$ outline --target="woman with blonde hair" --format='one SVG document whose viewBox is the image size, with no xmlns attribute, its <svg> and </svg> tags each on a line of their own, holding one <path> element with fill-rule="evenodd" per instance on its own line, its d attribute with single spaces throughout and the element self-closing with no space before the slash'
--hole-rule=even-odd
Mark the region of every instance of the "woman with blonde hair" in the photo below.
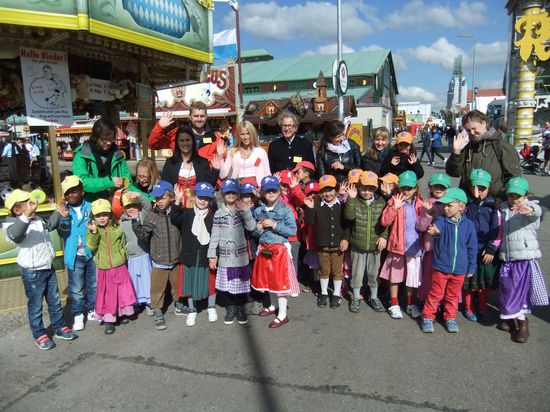
<svg viewBox="0 0 550 412">
<path fill-rule="evenodd" d="M 375 129 L 371 147 L 367 148 L 367 149 L 361 160 L 361 167 L 363 170 L 372 171 L 378 174 L 382 163 L 390 149 L 390 131 L 385 127 L 379 127 Z"/>
<path fill-rule="evenodd" d="M 266 152 L 260 145 L 256 129 L 251 122 L 244 120 L 237 126 L 237 133 L 234 146 L 229 150 L 225 159 L 221 166 L 220 177 L 222 179 L 230 178 L 241 179 L 249 177 L 255 178 L 259 186 L 263 177 L 270 175 L 270 169 L 268 157 Z"/>
<path fill-rule="evenodd" d="M 151 202 L 153 198 L 150 194 L 153 188 L 160 179 L 160 173 L 157 166 L 155 161 L 150 158 L 143 158 L 137 162 L 136 169 L 136 176 L 135 187 L 141 191 Z"/>
</svg>

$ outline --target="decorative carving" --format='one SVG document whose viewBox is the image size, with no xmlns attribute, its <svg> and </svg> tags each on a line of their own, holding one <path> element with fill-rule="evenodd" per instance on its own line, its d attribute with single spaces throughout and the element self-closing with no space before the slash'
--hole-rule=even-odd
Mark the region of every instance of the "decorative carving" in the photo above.
<svg viewBox="0 0 550 412">
<path fill-rule="evenodd" d="M 530 14 L 526 14 L 518 19 L 515 24 L 515 31 L 523 37 L 513 43 L 519 48 L 519 53 L 522 60 L 526 63 L 531 57 L 533 52 L 536 53 L 535 64 L 537 60 L 542 61 L 547 61 L 550 57 L 550 50 L 545 44 L 550 38 L 550 15 L 545 11 L 538 13 L 534 11 Z"/>
</svg>

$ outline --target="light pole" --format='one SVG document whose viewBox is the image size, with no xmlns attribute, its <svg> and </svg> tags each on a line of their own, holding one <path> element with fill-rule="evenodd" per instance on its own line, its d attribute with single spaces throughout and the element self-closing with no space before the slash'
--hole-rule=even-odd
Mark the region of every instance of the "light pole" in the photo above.
<svg viewBox="0 0 550 412">
<path fill-rule="evenodd" d="M 337 51 L 338 69 L 342 59 L 342 39 L 341 16 L 341 0 L 337 0 Z M 341 122 L 344 118 L 344 98 L 341 90 L 339 84 L 337 88 L 338 94 L 337 92 L 338 104 L 338 117 Z M 339 76 L 335 79 L 338 81 Z"/>
<path fill-rule="evenodd" d="M 475 83 L 476 51 L 476 38 L 475 33 L 471 34 L 461 34 L 457 36 L 460 38 L 469 38 L 473 39 L 473 53 L 472 74 L 472 96 L 473 102 L 472 106 L 474 110 L 476 109 L 475 94 L 474 90 L 475 88 Z"/>
</svg>

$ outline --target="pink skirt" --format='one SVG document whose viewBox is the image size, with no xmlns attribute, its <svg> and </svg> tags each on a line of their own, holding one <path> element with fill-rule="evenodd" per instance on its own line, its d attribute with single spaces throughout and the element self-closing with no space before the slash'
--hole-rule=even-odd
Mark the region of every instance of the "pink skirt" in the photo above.
<svg viewBox="0 0 550 412">
<path fill-rule="evenodd" d="M 95 308 L 97 320 L 111 323 L 116 321 L 118 316 L 129 316 L 133 314 L 134 310 L 133 306 L 137 300 L 131 278 L 126 265 L 122 265 L 111 269 L 97 269 L 97 291 Z"/>
<path fill-rule="evenodd" d="M 421 274 L 422 270 L 421 267 L 422 257 L 411 257 L 397 254 L 389 251 L 385 260 L 380 273 L 380 278 L 385 279 L 393 283 L 401 283 L 405 281 L 407 287 L 418 288 L 421 283 Z"/>
</svg>

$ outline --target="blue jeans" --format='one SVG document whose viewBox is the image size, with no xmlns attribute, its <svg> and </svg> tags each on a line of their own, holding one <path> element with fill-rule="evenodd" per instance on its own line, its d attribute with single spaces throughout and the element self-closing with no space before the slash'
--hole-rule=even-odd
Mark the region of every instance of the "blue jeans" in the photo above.
<svg viewBox="0 0 550 412">
<path fill-rule="evenodd" d="M 34 338 L 36 339 L 46 333 L 43 321 L 42 310 L 42 303 L 44 296 L 46 299 L 50 320 L 55 331 L 64 326 L 63 312 L 58 289 L 56 274 L 54 268 L 43 270 L 33 270 L 22 268 L 21 275 L 26 295 L 28 299 L 28 312 L 29 324 Z"/>
<path fill-rule="evenodd" d="M 85 256 L 81 256 L 77 255 L 76 257 L 74 270 L 68 269 L 68 289 L 72 307 L 71 312 L 74 316 L 79 315 L 84 313 L 85 305 L 89 311 L 93 311 L 95 307 L 97 282 L 96 267 L 95 263 L 92 259 L 88 260 Z M 83 295 L 86 289 L 86 297 Z"/>
</svg>

